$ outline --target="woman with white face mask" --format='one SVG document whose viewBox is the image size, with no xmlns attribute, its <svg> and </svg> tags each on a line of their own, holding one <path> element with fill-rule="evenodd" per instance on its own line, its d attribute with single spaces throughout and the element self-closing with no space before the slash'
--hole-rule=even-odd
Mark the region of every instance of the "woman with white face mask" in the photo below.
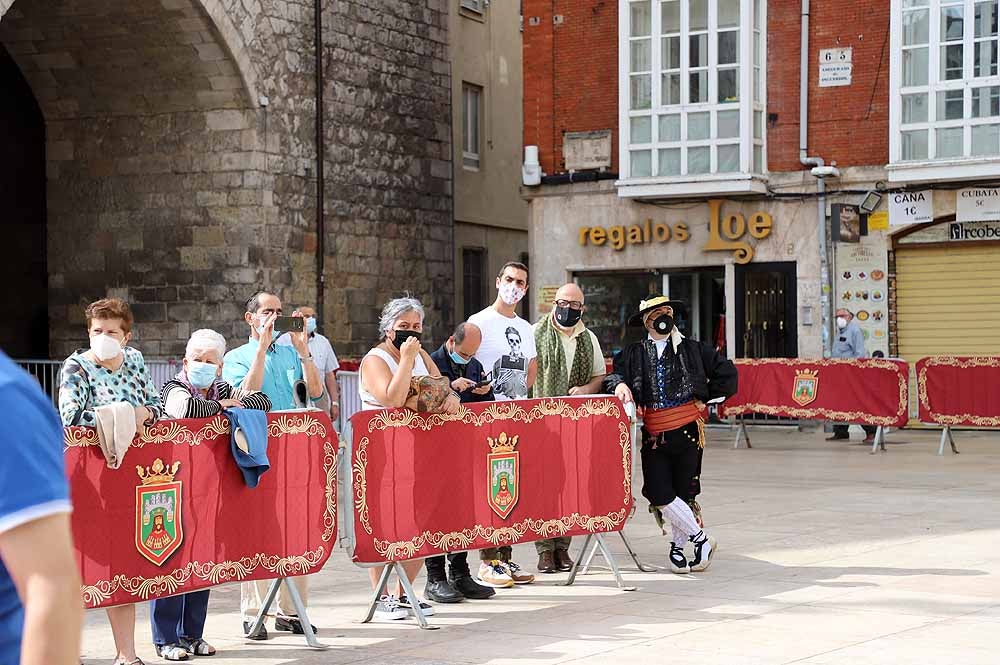
<svg viewBox="0 0 1000 665">
<path fill-rule="evenodd" d="M 127 345 L 131 337 L 133 318 L 128 304 L 119 299 L 109 298 L 90 303 L 85 312 L 90 344 L 88 349 L 79 349 L 65 361 L 61 371 L 59 398 L 59 412 L 64 426 L 96 426 L 95 408 L 123 402 L 133 406 L 137 431 L 156 422 L 162 415 L 159 396 L 145 366 L 141 352 Z M 136 655 L 134 642 L 135 620 L 135 606 L 131 604 L 107 609 L 117 650 L 116 664 L 141 665 L 142 661 Z"/>
<path fill-rule="evenodd" d="M 172 418 L 202 418 L 214 416 L 231 407 L 270 411 L 272 404 L 264 392 L 246 392 L 235 388 L 221 378 L 226 343 L 221 334 L 209 329 L 202 329 L 194 332 L 188 342 L 181 372 L 163 386 L 161 397 L 166 415 Z"/>
</svg>

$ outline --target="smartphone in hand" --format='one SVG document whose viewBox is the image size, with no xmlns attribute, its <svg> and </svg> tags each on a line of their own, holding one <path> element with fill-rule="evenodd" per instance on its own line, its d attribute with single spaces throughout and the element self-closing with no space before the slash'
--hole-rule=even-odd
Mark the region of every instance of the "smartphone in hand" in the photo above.
<svg viewBox="0 0 1000 665">
<path fill-rule="evenodd" d="M 481 388 L 492 383 L 491 373 L 487 373 L 482 381 L 477 382 L 475 388 Z"/>
<path fill-rule="evenodd" d="M 273 329 L 276 334 L 287 333 L 285 332 L 296 333 L 303 332 L 305 318 L 292 316 L 280 316 L 275 319 Z"/>
</svg>

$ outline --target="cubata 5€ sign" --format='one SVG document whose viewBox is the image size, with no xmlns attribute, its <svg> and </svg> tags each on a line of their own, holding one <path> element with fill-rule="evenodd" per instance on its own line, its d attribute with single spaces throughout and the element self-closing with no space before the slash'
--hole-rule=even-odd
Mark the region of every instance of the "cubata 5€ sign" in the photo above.
<svg viewBox="0 0 1000 665">
<path fill-rule="evenodd" d="M 747 235 L 757 240 L 762 240 L 770 236 L 773 226 L 773 218 L 766 212 L 756 212 L 748 218 L 738 212 L 722 216 L 722 200 L 709 200 L 708 239 L 702 247 L 702 251 L 732 251 L 736 263 L 747 264 L 754 258 L 754 247 L 746 239 Z M 672 224 L 654 223 L 650 218 L 641 224 L 604 227 L 599 226 L 581 227 L 578 233 L 579 245 L 609 246 L 616 251 L 622 251 L 626 246 L 654 243 L 687 242 L 691 236 L 688 223 L 680 222 Z"/>
</svg>

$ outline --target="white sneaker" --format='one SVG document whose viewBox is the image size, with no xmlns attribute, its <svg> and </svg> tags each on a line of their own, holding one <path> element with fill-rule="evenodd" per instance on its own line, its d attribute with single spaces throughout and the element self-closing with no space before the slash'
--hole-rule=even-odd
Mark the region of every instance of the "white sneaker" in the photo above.
<svg viewBox="0 0 1000 665">
<path fill-rule="evenodd" d="M 415 608 L 406 595 L 399 597 L 399 607 L 406 610 L 408 614 L 415 615 Z M 417 599 L 417 603 L 422 613 L 425 617 L 434 615 L 435 613 L 433 606 Z"/>
<path fill-rule="evenodd" d="M 683 545 L 679 545 L 671 541 L 669 553 L 669 563 L 672 572 L 676 574 L 686 574 L 690 572 L 690 567 L 683 550 Z"/>
<path fill-rule="evenodd" d="M 690 538 L 694 546 L 694 555 L 690 562 L 690 572 L 701 572 L 707 569 L 710 565 L 712 559 L 718 548 L 717 542 L 715 538 L 701 532 L 697 536 Z"/>
<path fill-rule="evenodd" d="M 497 588 L 508 588 L 514 586 L 514 581 L 505 566 L 498 560 L 492 560 L 490 561 L 483 561 L 480 565 L 478 573 L 478 578 L 481 583 L 487 586 Z"/>
<path fill-rule="evenodd" d="M 400 606 L 399 600 L 393 595 L 384 595 L 378 600 L 373 618 L 384 621 L 398 620 L 405 619 L 408 615 L 407 610 Z"/>
</svg>

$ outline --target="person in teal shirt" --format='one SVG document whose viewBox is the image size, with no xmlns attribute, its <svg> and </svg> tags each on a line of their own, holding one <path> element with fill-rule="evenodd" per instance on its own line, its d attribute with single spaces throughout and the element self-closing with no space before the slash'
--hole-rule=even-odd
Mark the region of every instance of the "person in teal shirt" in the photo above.
<svg viewBox="0 0 1000 665">
<path fill-rule="evenodd" d="M 319 399 L 323 394 L 323 382 L 308 349 L 308 333 L 287 333 L 291 338 L 292 346 L 276 345 L 273 330 L 274 320 L 282 314 L 281 300 L 276 295 L 261 290 L 247 301 L 244 318 L 250 328 L 251 336 L 247 343 L 226 353 L 223 364 L 223 379 L 230 384 L 248 391 L 260 391 L 265 393 L 271 401 L 273 410 L 295 409 L 294 385 L 304 379 L 310 399 Z"/>
<path fill-rule="evenodd" d="M 293 409 L 297 407 L 294 397 L 294 385 L 304 379 L 310 401 L 318 399 L 324 394 L 323 382 L 308 349 L 308 333 L 304 325 L 302 333 L 285 333 L 291 336 L 292 346 L 275 345 L 273 328 L 275 319 L 283 314 L 281 300 L 277 295 L 262 290 L 247 300 L 244 318 L 250 329 L 251 336 L 248 343 L 226 353 L 223 362 L 223 379 L 233 386 L 248 391 L 262 391 L 272 402 L 272 410 Z M 269 637 L 264 626 L 252 636 L 247 634 L 266 594 L 270 580 L 258 580 L 241 584 L 241 607 L 244 637 L 255 640 L 265 640 Z M 274 626 L 277 630 L 302 634 L 303 627 L 290 600 L 281 590 L 276 597 L 277 609 Z M 303 575 L 291 579 L 305 604 L 308 597 L 308 579 Z"/>
</svg>

